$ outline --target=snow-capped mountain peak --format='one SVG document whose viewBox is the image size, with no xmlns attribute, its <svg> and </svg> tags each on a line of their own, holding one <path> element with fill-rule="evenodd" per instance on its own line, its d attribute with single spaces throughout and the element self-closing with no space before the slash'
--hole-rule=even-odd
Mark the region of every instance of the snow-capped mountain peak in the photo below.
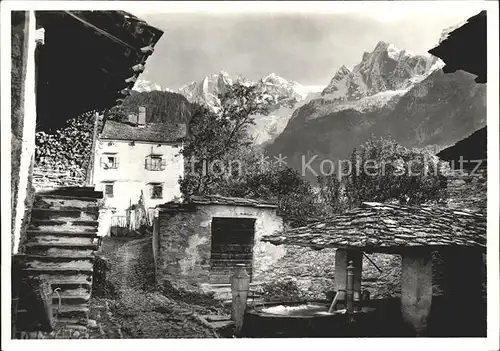
<svg viewBox="0 0 500 351">
<path fill-rule="evenodd" d="M 348 75 L 351 71 L 344 65 L 342 65 L 339 70 L 335 74 L 333 79 L 341 80 L 344 76 Z"/>
<path fill-rule="evenodd" d="M 179 89 L 179 93 L 185 96 L 189 101 L 205 105 L 215 112 L 218 111 L 220 103 L 218 96 L 224 92 L 227 87 L 237 83 L 247 86 L 255 86 L 257 90 L 270 101 L 272 112 L 267 116 L 255 116 L 256 127 L 249 131 L 255 138 L 258 144 L 268 141 L 278 135 L 285 127 L 294 110 L 306 102 L 309 97 L 319 90 L 317 86 L 305 86 L 296 82 L 288 80 L 273 72 L 256 81 L 253 81 L 241 76 L 234 79 L 225 71 L 207 76 L 197 82 L 196 81 Z"/>
<path fill-rule="evenodd" d="M 142 79 L 138 79 L 135 83 L 133 88 L 132 90 L 139 92 L 163 91 L 166 91 L 173 92 L 171 89 L 165 88 L 160 85 L 147 80 Z"/>
<path fill-rule="evenodd" d="M 362 62 L 366 61 L 368 58 L 370 54 L 369 52 L 365 51 L 362 56 Z"/>
<path fill-rule="evenodd" d="M 262 81 L 266 83 L 278 85 L 287 85 L 289 82 L 285 79 L 273 72 L 266 76 L 262 78 Z"/>
<path fill-rule="evenodd" d="M 430 66 L 428 63 L 429 58 L 423 56 L 415 55 L 410 51 L 399 48 L 393 44 L 383 41 L 379 41 L 372 52 L 364 52 L 362 61 L 350 71 L 344 66 L 339 69 L 330 82 L 321 94 L 324 99 L 338 101 L 354 101 L 389 90 L 400 91 L 410 86 L 412 77 L 424 74 Z"/>
<path fill-rule="evenodd" d="M 338 71 L 337 71 L 327 87 L 323 90 L 321 94 L 322 96 L 329 95 L 329 97 L 334 99 L 339 98 L 341 99 L 346 96 L 349 74 L 352 72 L 343 64 Z"/>
</svg>

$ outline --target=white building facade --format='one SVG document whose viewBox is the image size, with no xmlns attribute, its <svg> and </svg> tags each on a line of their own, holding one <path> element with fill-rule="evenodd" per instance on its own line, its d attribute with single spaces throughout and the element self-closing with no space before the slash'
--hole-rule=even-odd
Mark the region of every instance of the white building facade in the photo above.
<svg viewBox="0 0 500 351">
<path fill-rule="evenodd" d="M 145 111 L 140 111 L 138 123 L 125 123 L 107 120 L 96 142 L 93 170 L 93 184 L 96 191 L 103 191 L 104 197 L 103 221 L 100 235 L 106 235 L 112 225 L 113 217 L 124 217 L 131 206 L 138 203 L 142 193 L 142 201 L 150 219 L 153 215 L 155 206 L 181 197 L 179 178 L 184 176 L 184 161 L 181 151 L 186 132 L 185 124 L 175 124 L 145 123 Z"/>
</svg>

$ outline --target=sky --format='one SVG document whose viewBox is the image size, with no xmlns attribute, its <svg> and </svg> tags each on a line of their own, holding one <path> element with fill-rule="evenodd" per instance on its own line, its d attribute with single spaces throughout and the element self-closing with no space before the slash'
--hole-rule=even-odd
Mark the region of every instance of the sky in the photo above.
<svg viewBox="0 0 500 351">
<path fill-rule="evenodd" d="M 251 11 L 247 13 L 197 12 L 172 13 L 144 10 L 132 12 L 149 23 L 163 30 L 164 34 L 156 46 L 154 54 L 148 59 L 142 78 L 171 89 L 176 89 L 211 74 L 225 71 L 235 77 L 239 75 L 256 80 L 273 72 L 287 79 L 311 86 L 326 86 L 337 70 L 343 65 L 351 68 L 360 62 L 364 51 L 372 52 L 379 40 L 385 41 L 418 54 L 425 54 L 436 45 L 443 29 L 456 24 L 478 13 L 481 9 L 478 3 L 474 6 L 454 6 L 453 11 L 443 12 L 426 3 L 426 10 L 397 7 L 338 13 L 324 11 L 297 11 L 288 13 Z"/>
</svg>

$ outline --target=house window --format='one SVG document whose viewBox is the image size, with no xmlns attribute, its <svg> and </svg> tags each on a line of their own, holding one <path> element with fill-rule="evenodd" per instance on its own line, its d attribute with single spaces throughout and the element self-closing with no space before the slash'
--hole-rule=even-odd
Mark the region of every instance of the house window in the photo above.
<svg viewBox="0 0 500 351">
<path fill-rule="evenodd" d="M 101 158 L 101 167 L 104 169 L 117 169 L 119 164 L 118 160 L 118 156 L 115 154 L 104 154 Z"/>
<path fill-rule="evenodd" d="M 145 158 L 145 169 L 151 171 L 161 171 L 165 170 L 166 166 L 166 160 L 161 157 L 163 156 L 159 155 L 151 155 Z"/>
<path fill-rule="evenodd" d="M 163 185 L 161 184 L 151 184 L 150 195 L 151 199 L 162 199 L 163 197 Z"/>
<path fill-rule="evenodd" d="M 112 183 L 105 183 L 105 187 L 104 192 L 105 197 L 111 198 L 114 197 L 114 184 Z"/>
</svg>

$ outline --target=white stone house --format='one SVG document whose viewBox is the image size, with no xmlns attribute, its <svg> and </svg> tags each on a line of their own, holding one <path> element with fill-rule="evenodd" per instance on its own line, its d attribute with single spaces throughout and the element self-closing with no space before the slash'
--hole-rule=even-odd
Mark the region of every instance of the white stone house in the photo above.
<svg viewBox="0 0 500 351">
<path fill-rule="evenodd" d="M 186 125 L 179 123 L 146 123 L 145 110 L 141 108 L 137 121 L 121 122 L 107 120 L 104 125 L 95 145 L 92 182 L 96 190 L 104 192 L 104 205 L 101 213 L 102 217 L 99 234 L 107 235 L 111 226 L 125 227 L 126 210 L 132 205 L 138 203 L 142 193 L 145 208 L 151 220 L 155 206 L 181 197 L 179 179 L 184 173 L 184 160 L 180 152 L 186 133 Z"/>
</svg>

